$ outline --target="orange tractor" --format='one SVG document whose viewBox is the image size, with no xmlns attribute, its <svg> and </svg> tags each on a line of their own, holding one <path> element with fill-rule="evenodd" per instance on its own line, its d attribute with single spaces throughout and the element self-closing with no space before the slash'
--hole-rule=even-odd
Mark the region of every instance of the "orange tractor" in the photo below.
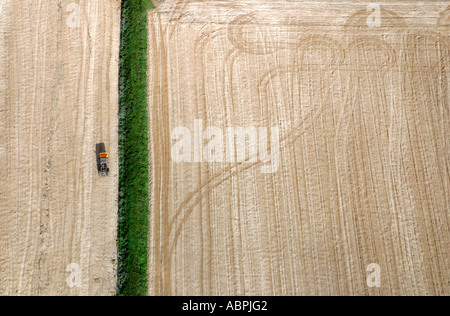
<svg viewBox="0 0 450 316">
<path fill-rule="evenodd" d="M 109 168 L 109 155 L 107 152 L 103 152 L 99 154 L 99 159 L 98 170 L 99 176 L 103 177 L 108 176 L 109 176 L 110 171 Z"/>
</svg>

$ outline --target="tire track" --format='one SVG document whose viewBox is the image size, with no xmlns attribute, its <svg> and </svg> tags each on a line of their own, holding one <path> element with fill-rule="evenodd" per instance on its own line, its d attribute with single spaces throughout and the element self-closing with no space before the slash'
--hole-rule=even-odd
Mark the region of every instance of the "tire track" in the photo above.
<svg viewBox="0 0 450 316">
<path fill-rule="evenodd" d="M 290 294 L 297 290 L 303 294 L 390 295 L 410 293 L 445 293 L 445 253 L 437 253 L 448 233 L 445 229 L 446 217 L 429 212 L 441 202 L 448 204 L 448 195 L 430 191 L 429 182 L 439 181 L 438 191 L 445 190 L 448 159 L 438 159 L 437 152 L 445 151 L 444 120 L 433 112 L 409 111 L 414 102 L 437 104 L 439 97 L 429 91 L 445 90 L 445 69 L 435 74 L 428 61 L 417 66 L 429 68 L 425 72 L 407 67 L 414 49 L 423 45 L 415 42 L 413 48 L 405 47 L 406 24 L 399 14 L 383 9 L 382 13 L 390 25 L 388 34 L 366 29 L 367 10 L 358 11 L 349 18 L 345 26 L 327 29 L 309 25 L 283 26 L 293 34 L 264 35 L 272 26 L 264 25 L 262 30 L 255 29 L 254 17 L 237 12 L 238 18 L 230 17 L 229 29 L 192 23 L 191 17 L 168 10 L 151 15 L 153 62 L 165 65 L 154 69 L 150 81 L 153 86 L 153 104 L 169 113 L 162 124 L 161 109 L 153 111 L 150 148 L 154 152 L 152 210 L 153 233 L 149 237 L 156 250 L 152 257 L 155 268 L 149 268 L 154 293 L 167 295 L 192 291 L 220 293 L 252 293 L 262 281 L 267 282 L 263 293 Z M 267 124 L 275 121 L 288 126 L 279 141 L 284 163 L 294 163 L 281 175 L 256 178 L 249 189 L 261 194 L 257 224 L 248 222 L 247 207 L 251 207 L 244 192 L 247 179 L 261 163 L 246 164 L 236 163 L 216 171 L 216 166 L 193 168 L 192 190 L 179 200 L 174 199 L 179 194 L 163 190 L 164 185 L 184 191 L 190 184 L 176 184 L 188 174 L 188 166 L 173 173 L 170 165 L 161 160 L 168 155 L 167 136 L 159 137 L 162 129 L 168 133 L 169 123 L 178 123 L 174 113 L 191 110 L 206 121 L 221 116 L 226 127 L 242 117 L 253 120 L 251 103 L 246 114 L 237 106 L 243 101 L 258 100 L 259 120 Z M 374 261 L 380 263 L 387 279 L 384 288 L 372 290 L 364 286 L 366 265 Z M 185 61 L 178 50 L 194 52 L 193 74 L 194 102 L 175 103 L 192 94 L 184 93 L 191 85 L 183 86 Z M 266 247 L 263 255 L 250 253 L 252 237 L 249 226 L 262 225 L 257 227 Z M 209 228 L 221 206 L 211 207 L 215 198 L 224 209 L 224 228 Z M 191 256 L 184 253 L 192 249 L 200 254 L 198 270 L 185 263 Z M 219 253 L 226 255 L 225 263 L 219 261 L 206 272 L 205 258 L 214 260 Z M 183 277 L 200 276 L 199 289 L 184 283 Z M 226 240 L 222 248 L 204 249 L 215 240 Z M 426 164 L 434 162 L 445 166 L 439 174 Z M 410 90 L 413 83 L 425 92 L 423 96 Z M 260 270 L 248 265 L 263 257 Z M 249 83 L 248 72 L 257 78 L 256 88 Z M 285 209 L 292 205 L 289 214 L 297 214 L 291 224 Z M 200 237 L 192 242 L 188 238 L 195 231 L 200 231 Z M 291 241 L 292 229 L 299 235 L 299 241 Z M 186 35 L 186 49 L 177 43 Z M 299 267 L 298 260 L 304 265 L 297 275 L 292 271 Z M 277 99 L 285 103 L 277 107 L 271 106 Z M 217 198 L 223 193 L 227 197 L 224 204 Z M 198 31 L 185 34 L 188 25 Z M 226 268 L 222 275 L 217 272 L 218 267 Z M 214 276 L 218 289 L 211 287 Z M 168 71 L 176 62 L 175 72 Z M 199 217 L 188 222 L 194 213 Z M 216 97 L 216 91 L 222 91 L 222 96 Z M 161 96 L 164 89 L 170 96 Z M 282 120 L 291 117 L 291 124 Z M 272 35 L 281 37 L 273 42 Z M 420 116 L 428 123 L 420 123 Z M 428 280 L 439 280 L 434 285 Z M 265 271 L 256 277 L 256 271 Z"/>
<path fill-rule="evenodd" d="M 109 27 L 118 30 L 120 4 L 101 0 L 89 3 L 83 1 L 79 3 L 82 14 L 79 28 L 72 28 L 66 23 L 71 13 L 66 10 L 69 3 L 65 1 L 46 3 L 36 0 L 27 0 L 26 3 L 2 2 L 2 19 L 0 31 L 8 35 L 0 39 L 7 48 L 9 57 L 5 61 L 7 86 L 0 86 L 0 94 L 8 108 L 8 126 L 4 127 L 8 157 L 0 171 L 0 175 L 6 173 L 8 190 L 0 190 L 2 205 L 1 230 L 9 240 L 0 250 L 1 265 L 0 280 L 0 295 L 85 295 L 94 292 L 98 294 L 115 294 L 114 260 L 116 256 L 114 231 L 116 222 L 115 209 L 116 180 L 112 179 L 104 188 L 101 197 L 108 200 L 97 224 L 92 221 L 91 209 L 95 211 L 93 180 L 95 176 L 92 167 L 95 126 L 99 115 L 97 99 L 99 92 L 94 88 L 100 81 L 111 86 L 101 93 L 115 90 L 118 82 L 105 80 L 104 76 L 118 74 L 118 40 L 119 33 L 104 28 Z M 81 289 L 67 287 L 66 280 L 69 275 L 65 268 L 72 262 L 80 265 L 83 269 Z M 116 143 L 117 126 L 104 118 L 109 141 Z M 102 115 L 111 115 L 118 106 L 116 100 L 108 99 L 110 103 Z M 111 152 L 117 152 L 117 146 L 112 144 Z M 98 36 L 102 31 L 105 37 L 100 41 Z M 107 57 L 107 67 L 102 67 Z M 107 46 L 96 50 L 99 45 Z M 98 275 L 105 281 L 99 282 Z M 99 79 L 98 68 L 102 73 Z"/>
</svg>

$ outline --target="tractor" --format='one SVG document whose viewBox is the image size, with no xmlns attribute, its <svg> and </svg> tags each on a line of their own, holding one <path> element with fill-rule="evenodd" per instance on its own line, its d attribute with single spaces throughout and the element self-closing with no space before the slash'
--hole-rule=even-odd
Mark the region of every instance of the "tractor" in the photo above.
<svg viewBox="0 0 450 316">
<path fill-rule="evenodd" d="M 106 152 L 106 147 L 104 143 L 100 143 L 96 145 L 97 166 L 99 176 L 102 177 L 109 176 L 110 171 L 109 168 L 109 155 L 107 151 Z"/>
<path fill-rule="evenodd" d="M 99 154 L 99 165 L 98 172 L 101 177 L 109 176 L 110 171 L 109 168 L 109 154 L 106 152 Z"/>
<path fill-rule="evenodd" d="M 96 145 L 95 146 L 95 150 L 97 158 L 97 165 L 98 175 L 101 177 L 109 177 L 109 155 L 107 151 L 106 152 L 106 147 L 104 143 L 100 143 Z"/>
</svg>

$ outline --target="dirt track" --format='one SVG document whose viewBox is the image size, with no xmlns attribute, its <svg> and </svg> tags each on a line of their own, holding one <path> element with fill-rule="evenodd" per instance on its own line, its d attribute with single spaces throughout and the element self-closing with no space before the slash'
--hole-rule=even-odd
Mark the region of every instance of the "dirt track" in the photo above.
<svg viewBox="0 0 450 316">
<path fill-rule="evenodd" d="M 116 279 L 117 176 L 118 90 L 118 64 L 120 21 L 120 2 L 111 0 L 47 1 L 28 0 L 24 1 L 1 0 L 0 5 L 0 189 L 0 295 L 110 295 L 115 293 Z M 95 145 L 101 142 L 105 142 L 111 157 L 111 178 L 99 179 L 96 168 Z M 79 4 L 80 13 L 79 27 L 76 22 L 72 2 Z M 80 267 L 78 280 L 77 270 L 67 271 L 67 267 L 73 263 Z"/>
<path fill-rule="evenodd" d="M 317 2 L 248 0 L 211 2 L 167 0 L 150 13 L 149 56 L 150 77 L 151 229 L 149 240 L 149 294 L 154 295 L 420 295 L 449 295 L 449 243 L 450 175 L 449 54 L 450 12 L 447 2 L 382 2 L 380 27 L 368 26 L 368 1 Z M 274 174 L 261 174 L 261 163 L 175 163 L 171 157 L 173 129 L 182 126 L 193 132 L 195 119 L 202 120 L 204 127 L 280 127 L 280 168 Z M 367 267 L 373 262 L 381 267 L 381 287 L 369 288 Z"/>
</svg>

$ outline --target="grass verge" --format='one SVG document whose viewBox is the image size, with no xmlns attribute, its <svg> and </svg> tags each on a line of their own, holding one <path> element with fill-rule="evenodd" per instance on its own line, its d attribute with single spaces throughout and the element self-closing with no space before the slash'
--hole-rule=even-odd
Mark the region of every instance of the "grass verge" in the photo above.
<svg viewBox="0 0 450 316">
<path fill-rule="evenodd" d="M 149 222 L 149 170 L 147 92 L 147 10 L 153 7 L 152 2 L 148 0 L 122 0 L 122 7 L 120 61 L 120 72 L 119 76 L 120 90 L 119 125 L 120 172 L 119 189 L 118 254 L 119 252 L 117 295 L 122 296 L 147 296 L 147 253 Z"/>
</svg>

